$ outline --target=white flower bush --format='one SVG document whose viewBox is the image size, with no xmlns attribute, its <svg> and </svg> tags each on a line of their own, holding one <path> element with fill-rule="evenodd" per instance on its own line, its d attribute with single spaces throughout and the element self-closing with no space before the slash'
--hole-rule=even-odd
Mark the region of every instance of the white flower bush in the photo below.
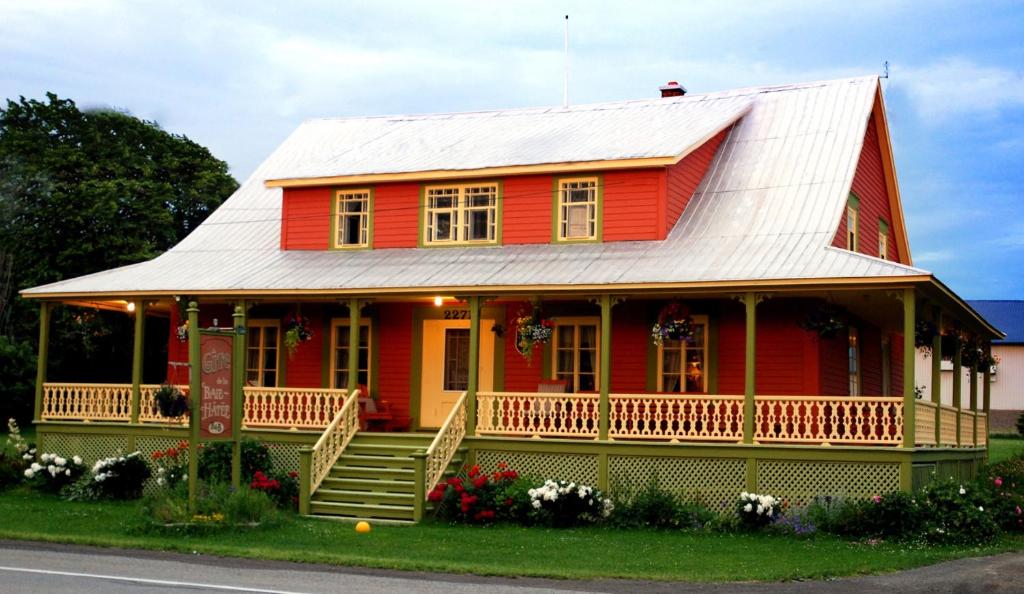
<svg viewBox="0 0 1024 594">
<path fill-rule="evenodd" d="M 775 496 L 744 492 L 740 494 L 736 509 L 742 525 L 749 527 L 759 527 L 767 525 L 778 519 L 782 514 L 781 502 Z"/>
<path fill-rule="evenodd" d="M 53 453 L 43 453 L 39 458 L 39 462 L 33 462 L 24 472 L 24 476 L 32 485 L 41 490 L 56 493 L 79 478 L 86 470 L 81 457 L 75 456 L 70 459 Z"/>
<path fill-rule="evenodd" d="M 97 461 L 91 468 L 92 478 L 86 497 L 93 498 L 128 499 L 137 498 L 141 496 L 144 483 L 152 474 L 148 464 L 138 451 L 129 454 L 111 457 Z"/>
<path fill-rule="evenodd" d="M 557 526 L 568 526 L 583 523 L 592 523 L 609 516 L 614 508 L 611 499 L 605 497 L 601 491 L 590 486 L 577 484 L 575 482 L 546 480 L 541 486 L 528 491 L 532 508 L 540 519 Z"/>
</svg>

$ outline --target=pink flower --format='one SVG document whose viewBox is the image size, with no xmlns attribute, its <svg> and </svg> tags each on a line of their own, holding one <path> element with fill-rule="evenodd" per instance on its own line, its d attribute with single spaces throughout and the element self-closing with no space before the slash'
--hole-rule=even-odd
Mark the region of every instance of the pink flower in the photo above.
<svg viewBox="0 0 1024 594">
<path fill-rule="evenodd" d="M 1002 486 L 1003 482 L 1002 478 L 997 476 L 994 480 L 994 486 L 998 488 Z"/>
<path fill-rule="evenodd" d="M 872 497 L 872 501 L 876 504 L 880 503 L 882 499 L 881 496 L 877 495 L 876 495 Z"/>
<path fill-rule="evenodd" d="M 1016 506 L 1016 515 L 1020 516 L 1022 514 L 1022 510 L 1020 506 L 1018 506 L 1020 505 Z"/>
</svg>

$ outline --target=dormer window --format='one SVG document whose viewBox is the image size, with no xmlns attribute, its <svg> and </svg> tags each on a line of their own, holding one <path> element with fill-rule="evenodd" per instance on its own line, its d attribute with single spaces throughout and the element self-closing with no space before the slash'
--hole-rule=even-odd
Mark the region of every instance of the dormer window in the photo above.
<svg viewBox="0 0 1024 594">
<path fill-rule="evenodd" d="M 878 257 L 881 259 L 887 259 L 888 249 L 888 238 L 889 234 L 888 225 L 884 220 L 879 220 L 879 226 L 878 247 L 879 253 Z"/>
<path fill-rule="evenodd" d="M 849 198 L 846 212 L 847 234 L 847 249 L 851 251 L 857 251 L 858 246 L 859 226 L 859 199 L 855 196 L 851 194 Z"/>
<path fill-rule="evenodd" d="M 600 241 L 600 196 L 598 178 L 559 179 L 556 194 L 556 204 L 555 241 Z"/>
<path fill-rule="evenodd" d="M 426 187 L 425 193 L 423 245 L 437 245 L 497 243 L 499 212 L 497 204 L 499 191 L 498 184 L 467 184 L 463 185 Z"/>
<path fill-rule="evenodd" d="M 340 190 L 335 192 L 332 221 L 332 247 L 336 249 L 357 248 L 364 248 L 370 245 L 372 201 L 372 191 L 365 190 Z"/>
</svg>

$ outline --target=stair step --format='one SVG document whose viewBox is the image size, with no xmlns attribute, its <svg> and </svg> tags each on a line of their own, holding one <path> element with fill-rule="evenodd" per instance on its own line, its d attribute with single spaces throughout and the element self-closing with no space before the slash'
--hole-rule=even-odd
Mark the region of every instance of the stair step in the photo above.
<svg viewBox="0 0 1024 594">
<path fill-rule="evenodd" d="M 310 506 L 311 512 L 320 515 L 325 515 L 358 517 L 370 519 L 385 519 L 412 520 L 414 512 L 413 505 L 396 505 L 330 502 L 313 500 Z"/>
<path fill-rule="evenodd" d="M 433 433 L 379 433 L 357 432 L 353 437 L 351 443 L 393 444 L 398 445 L 421 446 L 425 448 L 432 442 L 436 435 Z"/>
<path fill-rule="evenodd" d="M 411 469 L 415 467 L 415 463 L 412 457 L 394 456 L 370 455 L 346 453 L 338 457 L 335 467 L 339 466 L 353 466 L 379 468 L 406 468 Z"/>
<path fill-rule="evenodd" d="M 374 455 L 389 456 L 401 456 L 408 457 L 412 454 L 418 451 L 424 451 L 427 446 L 396 444 L 383 444 L 372 442 L 359 442 L 359 443 L 352 441 L 345 450 L 346 454 Z"/>
<path fill-rule="evenodd" d="M 414 493 L 393 493 L 378 491 L 369 492 L 348 490 L 328 489 L 321 488 L 317 490 L 312 499 L 313 502 L 341 502 L 365 504 L 413 505 Z"/>
<path fill-rule="evenodd" d="M 356 478 L 379 479 L 404 479 L 413 482 L 415 473 L 413 468 L 384 468 L 342 465 L 336 465 L 331 469 L 330 478 Z"/>
<path fill-rule="evenodd" d="M 416 524 L 412 519 L 392 519 L 376 518 L 353 516 L 346 516 L 315 514 L 311 513 L 309 517 L 318 519 L 353 524 L 363 521 L 371 523 L 374 527 L 379 526 L 412 526 Z"/>
<path fill-rule="evenodd" d="M 321 482 L 321 489 L 332 489 L 352 491 L 398 493 L 414 493 L 416 484 L 411 480 L 379 479 L 373 478 L 337 478 L 329 476 Z"/>
</svg>

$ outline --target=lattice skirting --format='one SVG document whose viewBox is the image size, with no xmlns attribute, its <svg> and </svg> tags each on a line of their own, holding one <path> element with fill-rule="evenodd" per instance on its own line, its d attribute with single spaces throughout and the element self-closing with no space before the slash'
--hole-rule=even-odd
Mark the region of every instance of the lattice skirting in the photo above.
<svg viewBox="0 0 1024 594">
<path fill-rule="evenodd" d="M 690 501 L 701 504 L 715 511 L 726 512 L 731 510 L 737 497 L 746 487 L 746 459 L 688 458 L 621 456 L 609 456 L 608 461 L 609 490 L 625 496 L 642 489 L 652 482 L 656 482 L 660 488 L 676 493 Z"/>
<path fill-rule="evenodd" d="M 476 450 L 476 462 L 483 470 L 490 472 L 497 468 L 498 463 L 504 462 L 524 476 L 548 479 L 568 480 L 589 485 L 598 485 L 598 457 L 594 455 L 518 452 L 495 450 Z"/>
<path fill-rule="evenodd" d="M 893 463 L 854 462 L 850 463 L 771 460 L 758 460 L 757 465 L 757 492 L 771 494 L 784 500 L 794 507 L 805 507 L 813 502 L 816 497 L 828 496 L 851 499 L 861 499 L 896 490 L 900 488 L 900 464 Z"/>
<path fill-rule="evenodd" d="M 304 445 L 293 443 L 282 443 L 266 442 L 269 448 L 271 455 L 271 459 L 275 469 L 289 472 L 292 471 L 299 472 L 299 450 Z"/>
</svg>

